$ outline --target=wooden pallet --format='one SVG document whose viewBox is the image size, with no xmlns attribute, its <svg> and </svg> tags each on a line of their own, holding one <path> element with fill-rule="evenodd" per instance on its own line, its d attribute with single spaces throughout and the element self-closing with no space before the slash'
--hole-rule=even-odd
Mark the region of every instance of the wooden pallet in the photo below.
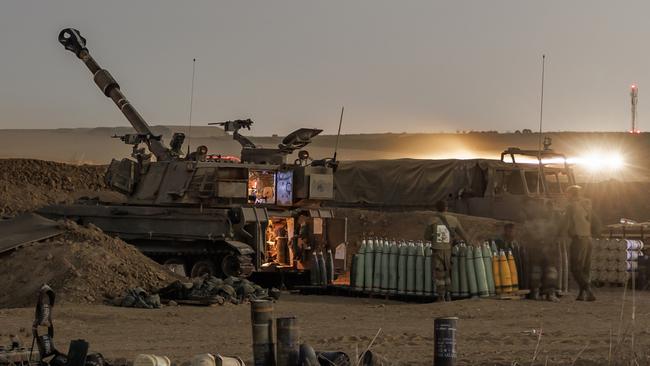
<svg viewBox="0 0 650 366">
<path fill-rule="evenodd" d="M 357 290 L 350 286 L 344 285 L 328 285 L 326 286 L 297 286 L 293 288 L 299 293 L 307 295 L 313 294 L 322 295 L 357 297 L 390 300 L 407 302 L 428 303 L 436 301 L 436 296 L 432 295 L 403 294 L 376 292 L 361 290 Z"/>
<path fill-rule="evenodd" d="M 519 290 L 517 291 L 505 294 L 499 294 L 493 297 L 494 299 L 501 300 L 519 300 L 524 299 L 526 295 L 530 294 L 530 290 Z"/>
</svg>

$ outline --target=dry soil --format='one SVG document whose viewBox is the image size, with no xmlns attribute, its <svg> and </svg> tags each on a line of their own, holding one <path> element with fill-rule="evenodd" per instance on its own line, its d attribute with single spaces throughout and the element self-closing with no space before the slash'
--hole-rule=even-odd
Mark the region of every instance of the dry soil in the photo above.
<svg viewBox="0 0 650 366">
<path fill-rule="evenodd" d="M 353 355 L 364 350 L 379 331 L 372 348 L 399 365 L 432 365 L 433 318 L 440 316 L 455 316 L 460 317 L 458 347 L 460 365 L 607 365 L 611 349 L 612 366 L 631 354 L 631 334 L 634 333 L 639 364 L 648 364 L 644 354 L 650 345 L 650 295 L 646 292 L 636 294 L 636 323 L 631 327 L 631 304 L 628 292 L 622 322 L 620 321 L 623 290 L 618 288 L 598 290 L 598 301 L 593 303 L 578 302 L 565 296 L 559 304 L 524 300 L 466 300 L 449 303 L 409 304 L 372 299 L 319 296 L 285 295 L 275 304 L 276 316 L 294 315 L 299 319 L 303 340 L 319 350 L 343 350 Z M 90 342 L 92 351 L 97 351 L 112 359 L 124 358 L 130 360 L 140 353 L 164 354 L 180 364 L 190 361 L 192 355 L 208 352 L 241 356 L 249 365 L 252 357 L 249 306 L 194 307 L 168 307 L 158 310 L 127 309 L 100 305 L 66 305 L 55 308 L 56 345 L 65 350 L 70 339 L 84 338 Z M 0 333 L 20 333 L 25 341 L 34 315 L 31 308 L 0 310 Z"/>
</svg>

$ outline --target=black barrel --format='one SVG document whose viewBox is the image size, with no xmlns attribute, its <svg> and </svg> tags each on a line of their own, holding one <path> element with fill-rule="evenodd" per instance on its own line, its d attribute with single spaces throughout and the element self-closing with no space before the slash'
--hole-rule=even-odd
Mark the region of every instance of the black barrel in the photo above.
<svg viewBox="0 0 650 366">
<path fill-rule="evenodd" d="M 275 366 L 275 361 L 273 335 L 273 302 L 266 300 L 255 300 L 251 302 L 251 318 L 252 330 L 253 346 L 254 366 Z"/>
<path fill-rule="evenodd" d="M 300 333 L 297 320 L 295 317 L 285 317 L 276 319 L 277 337 L 277 366 L 299 366 L 300 362 L 299 358 L 300 354 Z"/>
<path fill-rule="evenodd" d="M 456 338 L 458 318 L 456 317 L 443 317 L 434 319 L 434 366 L 454 366 L 457 358 Z"/>
</svg>

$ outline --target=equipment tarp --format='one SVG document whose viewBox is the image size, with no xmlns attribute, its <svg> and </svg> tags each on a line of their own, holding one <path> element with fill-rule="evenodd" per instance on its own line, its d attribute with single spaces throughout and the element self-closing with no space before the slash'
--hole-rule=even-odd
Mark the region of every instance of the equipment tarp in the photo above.
<svg viewBox="0 0 650 366">
<path fill-rule="evenodd" d="M 15 249 L 21 245 L 46 239 L 60 234 L 64 231 L 59 228 L 56 222 L 32 213 L 28 213 L 8 220 L 0 220 L 0 253 Z"/>
<path fill-rule="evenodd" d="M 335 191 L 335 205 L 348 206 L 424 206 L 433 207 L 438 200 L 449 198 L 456 198 L 460 195 L 469 196 L 483 196 L 487 185 L 486 168 L 489 164 L 497 164 L 501 162 L 483 159 L 461 160 L 452 159 L 441 160 L 397 159 L 391 160 L 341 161 L 334 175 Z"/>
</svg>

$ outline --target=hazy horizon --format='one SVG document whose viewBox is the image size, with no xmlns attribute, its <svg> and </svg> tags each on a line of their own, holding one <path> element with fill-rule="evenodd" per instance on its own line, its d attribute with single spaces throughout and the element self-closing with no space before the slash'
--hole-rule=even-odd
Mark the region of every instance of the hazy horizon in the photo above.
<svg viewBox="0 0 650 366">
<path fill-rule="evenodd" d="M 541 54 L 547 53 L 544 122 L 546 131 L 626 131 L 629 127 L 630 111 L 628 89 L 631 82 L 639 85 L 639 128 L 645 129 L 644 93 L 650 79 L 647 69 L 650 54 L 638 41 L 650 33 L 650 25 L 645 19 L 650 2 L 571 1 L 522 2 L 513 0 L 435 2 L 420 0 L 409 1 L 305 2 L 294 0 L 235 2 L 150 0 L 101 2 L 77 0 L 46 2 L 31 0 L 6 0 L 0 13 L 0 46 L 3 50 L 3 66 L 0 70 L 0 129 L 112 127 L 129 125 L 113 104 L 100 93 L 84 65 L 57 42 L 58 31 L 66 27 L 78 28 L 87 39 L 89 49 L 101 66 L 111 71 L 132 103 L 152 125 L 182 125 L 188 122 L 192 59 L 197 58 L 193 124 L 249 117 L 257 121 L 251 135 L 285 134 L 301 126 L 324 128 L 326 134 L 336 133 L 341 104 L 347 108 L 342 133 L 453 133 L 458 130 L 538 130 Z"/>
</svg>

